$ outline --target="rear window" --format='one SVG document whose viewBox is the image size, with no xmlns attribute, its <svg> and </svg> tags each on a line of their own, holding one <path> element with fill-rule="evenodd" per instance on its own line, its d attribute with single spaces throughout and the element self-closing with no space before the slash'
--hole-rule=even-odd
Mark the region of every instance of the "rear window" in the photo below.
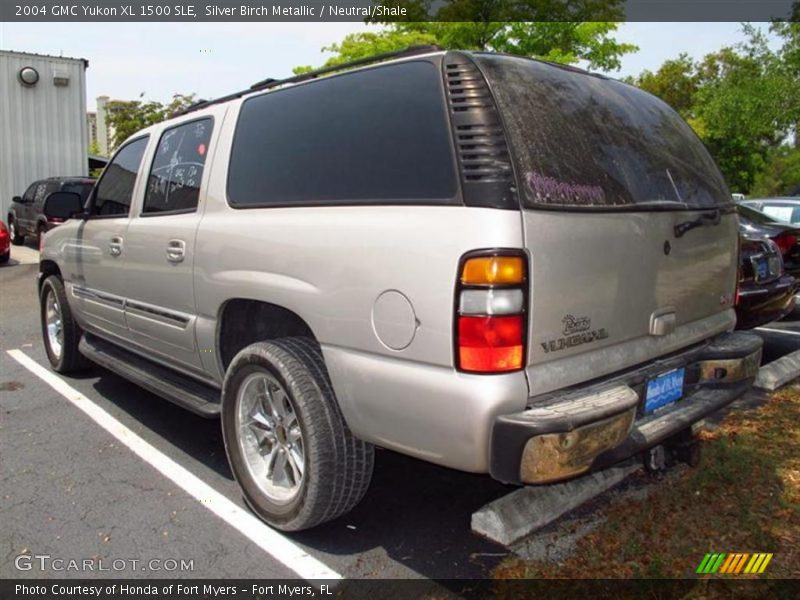
<svg viewBox="0 0 800 600">
<path fill-rule="evenodd" d="M 520 197 L 526 207 L 642 207 L 646 205 L 670 207 L 707 207 L 731 204 L 731 198 L 721 174 L 704 146 L 680 116 L 660 100 L 632 86 L 528 59 L 513 57 L 479 55 L 475 58 L 488 79 L 505 122 L 505 127 L 523 192 Z"/>
<path fill-rule="evenodd" d="M 414 61 L 329 77 L 316 82 L 258 96 L 244 102 L 239 116 L 231 153 L 228 181 L 228 195 L 231 205 L 240 207 L 303 204 L 362 204 L 374 202 L 410 203 L 419 202 L 452 202 L 456 193 L 455 167 L 443 94 L 441 73 L 430 62 Z"/>
</svg>

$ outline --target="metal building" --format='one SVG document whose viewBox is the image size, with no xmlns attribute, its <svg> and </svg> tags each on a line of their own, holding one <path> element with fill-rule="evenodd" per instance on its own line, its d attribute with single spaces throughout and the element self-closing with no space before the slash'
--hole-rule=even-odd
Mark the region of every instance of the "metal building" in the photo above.
<svg viewBox="0 0 800 600">
<path fill-rule="evenodd" d="M 5 220 L 12 197 L 23 194 L 29 184 L 43 177 L 88 175 L 88 140 L 86 114 L 86 84 L 85 71 L 89 63 L 84 59 L 68 58 L 0 50 L 0 199 L 1 217 Z"/>
</svg>

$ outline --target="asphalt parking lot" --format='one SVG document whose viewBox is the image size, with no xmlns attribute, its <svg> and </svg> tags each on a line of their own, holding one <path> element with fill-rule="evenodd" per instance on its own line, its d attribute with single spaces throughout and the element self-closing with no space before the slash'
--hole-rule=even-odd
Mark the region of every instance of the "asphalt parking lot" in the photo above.
<svg viewBox="0 0 800 600">
<path fill-rule="evenodd" d="M 27 572 L 14 566 L 17 555 L 87 560 L 107 566 L 121 559 L 127 563 L 113 575 L 132 577 L 184 577 L 271 578 L 298 577 L 295 566 L 305 553 L 343 578 L 479 578 L 487 575 L 508 551 L 470 533 L 470 515 L 481 506 L 513 490 L 486 478 L 448 470 L 379 450 L 372 486 L 363 502 L 349 515 L 309 532 L 285 536 L 301 553 L 288 557 L 282 544 L 253 542 L 262 532 L 268 542 L 273 532 L 260 522 L 248 537 L 217 515 L 203 498 L 194 497 L 158 471 L 74 405 L 67 396 L 75 392 L 56 390 L 7 353 L 15 349 L 50 371 L 40 339 L 34 248 L 13 248 L 14 261 L 0 269 L 0 518 L 0 577 L 109 576 L 108 572 L 67 573 L 40 569 L 35 561 Z M 199 418 L 97 367 L 80 376 L 61 378 L 69 387 L 195 477 L 243 511 L 247 511 L 226 462 L 218 421 Z M 800 347 L 800 320 L 772 324 L 760 332 L 765 338 L 767 361 Z M 192 560 L 191 569 L 165 571 L 141 564 L 151 560 Z"/>
</svg>

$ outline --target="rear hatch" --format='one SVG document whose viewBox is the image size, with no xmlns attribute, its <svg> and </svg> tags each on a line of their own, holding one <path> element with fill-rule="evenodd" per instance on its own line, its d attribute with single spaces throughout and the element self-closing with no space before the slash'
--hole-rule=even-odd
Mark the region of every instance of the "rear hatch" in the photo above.
<svg viewBox="0 0 800 600">
<path fill-rule="evenodd" d="M 525 243 L 530 259 L 530 305 L 527 373 L 533 395 L 567 387 L 635 366 L 689 346 L 735 326 L 733 307 L 737 267 L 737 221 L 724 180 L 706 150 L 685 122 L 661 101 L 631 86 L 577 70 L 509 56 L 476 55 L 476 61 L 488 80 L 501 113 L 519 187 Z"/>
</svg>

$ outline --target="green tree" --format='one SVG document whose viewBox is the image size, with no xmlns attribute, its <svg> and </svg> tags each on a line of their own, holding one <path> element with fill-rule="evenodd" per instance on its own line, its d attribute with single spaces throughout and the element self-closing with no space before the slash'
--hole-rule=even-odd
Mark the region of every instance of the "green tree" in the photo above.
<svg viewBox="0 0 800 600">
<path fill-rule="evenodd" d="M 404 7 L 409 11 L 405 21 L 397 22 L 382 22 L 383 30 L 348 35 L 340 42 L 326 46 L 321 50 L 335 54 L 324 65 L 330 66 L 380 53 L 403 49 L 411 45 L 435 44 L 445 49 L 485 50 L 530 56 L 570 65 L 582 60 L 587 62 L 590 68 L 612 70 L 619 68 L 621 57 L 638 49 L 635 45 L 618 42 L 613 36 L 623 15 L 620 0 L 574 0 L 568 3 L 558 0 L 407 0 L 403 1 L 391 0 L 387 5 Z M 307 72 L 310 66 L 295 68 L 296 73 Z"/>
<path fill-rule="evenodd" d="M 167 119 L 176 112 L 187 107 L 195 102 L 195 94 L 184 95 L 180 94 L 175 94 L 170 102 L 165 104 L 155 101 L 144 100 L 144 93 L 142 93 L 139 100 L 129 101 L 112 101 L 107 103 L 108 121 L 114 132 L 111 142 L 112 149 L 117 147 L 123 141 L 138 131 L 144 128 Z"/>
<path fill-rule="evenodd" d="M 754 183 L 751 193 L 755 196 L 800 195 L 800 149 L 793 148 L 788 145 L 782 145 L 768 153 L 764 167 L 755 177 Z"/>
<path fill-rule="evenodd" d="M 700 80 L 694 61 L 686 54 L 680 54 L 678 58 L 665 61 L 657 71 L 653 72 L 646 70 L 637 77 L 628 77 L 626 81 L 643 89 L 665 101 L 685 118 L 689 119 L 693 117 L 693 111 L 695 104 L 695 96 L 699 88 Z"/>
<path fill-rule="evenodd" d="M 763 31 L 747 24 L 744 28 L 747 40 L 735 47 L 725 47 L 695 62 L 685 55 L 665 62 L 655 73 L 647 71 L 628 81 L 660 97 L 684 116 L 710 150 L 733 191 L 747 193 L 754 189 L 758 179 L 760 187 L 768 186 L 761 174 L 775 158 L 774 152 L 795 135 L 800 116 L 800 31 L 795 23 L 772 24 L 771 29 L 784 39 L 780 50 L 772 50 Z"/>
</svg>

